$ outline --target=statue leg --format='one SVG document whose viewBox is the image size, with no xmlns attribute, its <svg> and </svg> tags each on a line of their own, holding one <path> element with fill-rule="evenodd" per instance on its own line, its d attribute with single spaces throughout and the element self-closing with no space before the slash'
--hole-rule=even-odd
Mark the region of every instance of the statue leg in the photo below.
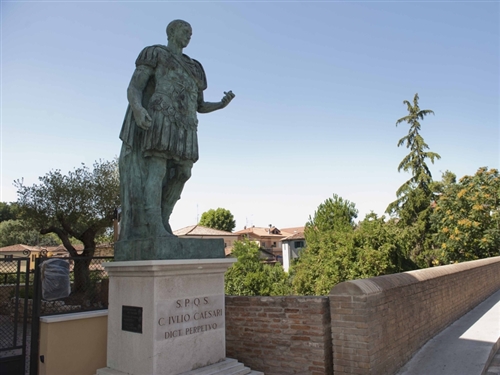
<svg viewBox="0 0 500 375">
<path fill-rule="evenodd" d="M 167 167 L 167 174 L 163 180 L 162 212 L 163 225 L 169 233 L 173 233 L 169 223 L 170 216 L 176 203 L 180 198 L 184 186 L 191 176 L 191 170 L 193 165 L 193 161 L 181 161 L 169 160 Z"/>
<path fill-rule="evenodd" d="M 161 210 L 162 204 L 162 184 L 167 168 L 167 159 L 152 156 L 144 158 L 147 171 L 147 177 L 145 180 L 144 188 L 145 212 L 146 225 L 148 226 L 150 236 L 154 237 L 170 235 L 163 225 Z"/>
</svg>

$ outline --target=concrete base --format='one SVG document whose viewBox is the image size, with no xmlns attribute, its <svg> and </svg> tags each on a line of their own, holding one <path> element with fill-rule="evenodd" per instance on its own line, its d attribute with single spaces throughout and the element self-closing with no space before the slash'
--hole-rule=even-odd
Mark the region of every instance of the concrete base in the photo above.
<svg viewBox="0 0 500 375">
<path fill-rule="evenodd" d="M 256 371 L 252 371 L 250 368 L 246 367 L 241 363 L 234 359 L 225 358 L 226 359 L 218 363 L 205 367 L 195 370 L 183 373 L 178 375 L 248 375 L 264 375 L 263 372 Z M 123 372 L 107 368 L 99 370 L 98 371 L 97 375 L 129 375 Z"/>
<path fill-rule="evenodd" d="M 108 325 L 107 368 L 98 370 L 97 375 L 125 374 L 134 375 L 176 375 L 225 360 L 224 272 L 237 260 L 231 259 L 132 261 L 105 263 L 104 265 L 110 277 L 109 296 Z"/>
<path fill-rule="evenodd" d="M 114 255 L 116 261 L 147 260 L 162 260 L 185 259 L 204 259 L 225 258 L 224 245 L 224 239 L 218 239 L 180 238 L 175 236 L 169 237 L 160 237 L 144 239 L 130 240 L 121 240 L 116 243 Z"/>
</svg>

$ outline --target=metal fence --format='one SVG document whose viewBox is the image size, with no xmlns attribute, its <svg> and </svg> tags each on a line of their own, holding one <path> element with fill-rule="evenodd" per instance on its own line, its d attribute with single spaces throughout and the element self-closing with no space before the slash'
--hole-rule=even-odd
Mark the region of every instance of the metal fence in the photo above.
<svg viewBox="0 0 500 375">
<path fill-rule="evenodd" d="M 107 273 L 102 264 L 106 262 L 114 261 L 112 257 L 53 257 L 49 258 L 41 258 L 36 262 L 37 278 L 40 283 L 39 291 L 40 295 L 39 316 L 70 313 L 104 309 L 108 309 L 108 295 L 109 281 Z M 46 284 L 48 284 L 48 267 L 44 267 L 44 262 L 55 259 L 67 264 L 69 271 L 69 294 L 60 298 L 54 298 L 54 296 L 46 297 Z"/>
<path fill-rule="evenodd" d="M 11 375 L 26 374 L 29 370 L 29 352 L 27 348 L 29 343 L 28 308 L 28 303 L 30 279 L 30 258 L 4 258 L 0 260 L 0 374 Z"/>
<path fill-rule="evenodd" d="M 41 316 L 72 313 L 86 311 L 108 309 L 108 299 L 109 279 L 102 263 L 113 261 L 113 257 L 51 257 L 49 258 L 36 258 L 33 281 L 33 310 L 32 314 L 33 320 L 31 332 L 30 360 L 30 375 L 37 374 L 38 366 L 40 325 L 38 320 Z M 60 260 L 60 263 L 65 264 L 68 271 L 66 275 L 67 279 L 62 281 L 60 287 L 67 292 L 60 298 L 44 298 L 44 288 L 50 278 L 46 266 L 54 259 Z"/>
<path fill-rule="evenodd" d="M 12 375 L 31 374 L 36 375 L 38 370 L 39 318 L 43 316 L 104 309 L 108 309 L 108 293 L 109 285 L 108 276 L 102 264 L 106 262 L 113 261 L 113 257 L 44 257 L 36 258 L 34 264 L 30 262 L 30 258 L 0 258 L 0 374 Z M 64 277 L 54 279 L 49 270 L 49 264 L 61 264 L 65 270 Z M 60 298 L 53 294 L 47 294 L 48 286 L 60 292 Z"/>
</svg>

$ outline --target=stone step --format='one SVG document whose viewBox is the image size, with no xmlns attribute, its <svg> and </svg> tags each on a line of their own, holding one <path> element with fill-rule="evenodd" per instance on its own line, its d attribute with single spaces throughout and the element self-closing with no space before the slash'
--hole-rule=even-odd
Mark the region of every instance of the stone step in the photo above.
<svg viewBox="0 0 500 375">
<path fill-rule="evenodd" d="M 180 374 L 181 375 L 245 375 L 249 374 L 256 375 L 263 375 L 263 373 L 261 372 L 252 371 L 250 368 L 246 367 L 241 363 L 234 359 L 226 358 L 225 360 L 218 363 L 187 372 Z"/>
<path fill-rule="evenodd" d="M 264 373 L 262 372 L 252 370 L 246 366 L 242 368 L 241 372 L 238 372 L 233 375 L 264 375 Z"/>
<path fill-rule="evenodd" d="M 241 364 L 241 366 L 234 372 L 235 373 L 231 372 L 231 375 L 246 375 L 250 373 L 251 371 L 251 369 L 247 367 L 243 366 L 243 364 Z"/>
</svg>

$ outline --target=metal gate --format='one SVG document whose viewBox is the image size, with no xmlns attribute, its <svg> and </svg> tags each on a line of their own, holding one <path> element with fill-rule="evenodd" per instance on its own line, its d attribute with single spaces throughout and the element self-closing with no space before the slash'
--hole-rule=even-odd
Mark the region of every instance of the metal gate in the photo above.
<svg viewBox="0 0 500 375">
<path fill-rule="evenodd" d="M 5 375 L 23 375 L 27 373 L 29 365 L 29 360 L 27 350 L 29 344 L 28 339 L 28 320 L 31 319 L 31 312 L 28 308 L 28 299 L 30 292 L 30 258 L 0 258 L 0 374 Z"/>
</svg>

